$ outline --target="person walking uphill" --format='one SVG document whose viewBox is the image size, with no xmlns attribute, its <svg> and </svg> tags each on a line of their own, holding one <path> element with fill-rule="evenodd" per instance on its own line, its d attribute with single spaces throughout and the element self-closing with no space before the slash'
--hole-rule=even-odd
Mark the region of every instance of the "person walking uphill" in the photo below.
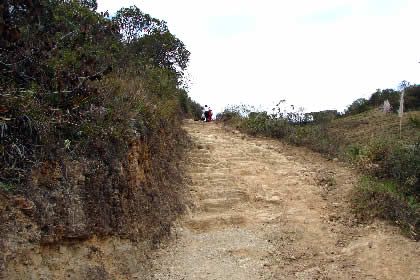
<svg viewBox="0 0 420 280">
<path fill-rule="evenodd" d="M 204 110 L 205 122 L 208 122 L 209 120 L 209 107 L 206 105 L 205 104 Z"/>
<path fill-rule="evenodd" d="M 210 107 L 208 107 L 209 109 L 209 115 L 208 122 L 211 122 L 212 118 L 212 111 Z"/>
</svg>

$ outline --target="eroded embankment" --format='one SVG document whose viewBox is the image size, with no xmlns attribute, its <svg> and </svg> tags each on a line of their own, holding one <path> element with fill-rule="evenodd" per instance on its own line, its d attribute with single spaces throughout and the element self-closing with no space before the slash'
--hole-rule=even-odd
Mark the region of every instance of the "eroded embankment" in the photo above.
<svg viewBox="0 0 420 280">
<path fill-rule="evenodd" d="M 190 154 L 191 162 L 188 173 L 192 178 L 190 189 L 196 207 L 179 223 L 174 240 L 154 256 L 154 269 L 144 278 L 149 279 L 420 279 L 420 245 L 400 235 L 397 228 L 378 222 L 368 225 L 362 224 L 353 216 L 348 198 L 354 184 L 357 180 L 357 174 L 335 161 L 327 161 L 318 155 L 307 150 L 288 146 L 274 140 L 248 137 L 235 131 L 229 131 L 214 123 L 203 123 L 188 121 L 184 125 L 196 143 Z"/>
<path fill-rule="evenodd" d="M 166 137 L 163 133 L 159 136 L 163 141 L 156 141 L 151 145 L 139 137 L 128 144 L 127 152 L 117 157 L 92 159 L 67 156 L 52 158 L 33 167 L 24 190 L 18 195 L 0 193 L 0 279 L 132 279 L 136 275 L 143 275 L 148 252 L 165 237 L 169 235 L 171 226 L 176 217 L 184 211 L 184 190 L 181 183 L 182 172 L 179 167 L 180 156 L 176 148 L 185 138 Z M 172 143 L 166 143 L 164 139 L 170 139 Z"/>
</svg>

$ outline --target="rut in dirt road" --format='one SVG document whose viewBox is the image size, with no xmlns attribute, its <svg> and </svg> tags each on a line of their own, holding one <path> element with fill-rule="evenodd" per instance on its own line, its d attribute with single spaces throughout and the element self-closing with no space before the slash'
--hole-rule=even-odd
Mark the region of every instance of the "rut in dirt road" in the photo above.
<svg viewBox="0 0 420 280">
<path fill-rule="evenodd" d="M 353 173 L 334 162 L 328 162 L 316 155 L 296 148 L 290 148 L 277 141 L 245 136 L 235 131 L 226 131 L 218 124 L 186 121 L 185 128 L 192 137 L 195 144 L 190 154 L 191 160 L 188 171 L 191 181 L 190 190 L 196 207 L 178 223 L 174 240 L 154 256 L 154 269 L 146 279 L 344 279 L 420 279 L 420 250 L 418 244 L 406 239 L 398 234 L 394 228 L 379 223 L 368 226 L 358 225 L 348 210 L 348 205 L 343 194 L 350 189 L 355 179 Z M 324 176 L 334 176 L 341 191 L 335 193 L 318 184 Z"/>
</svg>

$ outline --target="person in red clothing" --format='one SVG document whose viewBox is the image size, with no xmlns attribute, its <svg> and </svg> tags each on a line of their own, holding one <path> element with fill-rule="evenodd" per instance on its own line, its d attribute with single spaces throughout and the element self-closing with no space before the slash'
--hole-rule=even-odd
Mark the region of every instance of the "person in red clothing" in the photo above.
<svg viewBox="0 0 420 280">
<path fill-rule="evenodd" d="M 209 113 L 208 122 L 211 122 L 212 118 L 212 111 L 210 107 L 209 108 Z"/>
</svg>

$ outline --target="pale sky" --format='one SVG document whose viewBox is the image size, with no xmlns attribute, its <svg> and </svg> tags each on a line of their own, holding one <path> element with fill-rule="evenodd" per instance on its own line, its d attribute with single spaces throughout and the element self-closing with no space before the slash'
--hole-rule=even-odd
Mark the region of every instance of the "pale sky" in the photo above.
<svg viewBox="0 0 420 280">
<path fill-rule="evenodd" d="M 98 11 L 108 10 L 111 15 L 120 8 L 135 5 L 153 17 L 167 21 L 170 31 L 184 42 L 191 55 L 188 71 L 192 80 L 189 95 L 197 102 L 211 106 L 215 112 L 220 112 L 229 104 L 246 104 L 270 108 L 281 99 L 286 99 L 289 104 L 305 108 L 307 112 L 331 109 L 342 110 L 360 97 L 368 98 L 376 89 L 395 88 L 403 80 L 419 84 L 420 72 L 420 0 L 262 0 L 257 1 L 239 0 L 122 0 L 118 1 L 98 0 Z"/>
</svg>

